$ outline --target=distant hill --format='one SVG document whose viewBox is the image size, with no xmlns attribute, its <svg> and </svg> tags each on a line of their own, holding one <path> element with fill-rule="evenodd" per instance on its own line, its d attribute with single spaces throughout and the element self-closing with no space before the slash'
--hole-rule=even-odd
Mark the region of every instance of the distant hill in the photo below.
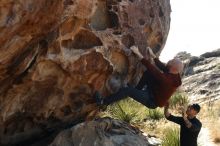
<svg viewBox="0 0 220 146">
<path fill-rule="evenodd" d="M 199 56 L 190 56 L 192 55 L 186 52 L 181 52 L 177 54 L 177 58 L 178 56 L 183 62 L 184 60 L 185 68 L 183 74 L 183 80 L 182 89 L 189 95 L 191 100 L 196 100 L 200 102 L 209 101 L 220 99 L 220 49 L 217 49 L 217 50 L 210 52 L 205 53 Z"/>
</svg>

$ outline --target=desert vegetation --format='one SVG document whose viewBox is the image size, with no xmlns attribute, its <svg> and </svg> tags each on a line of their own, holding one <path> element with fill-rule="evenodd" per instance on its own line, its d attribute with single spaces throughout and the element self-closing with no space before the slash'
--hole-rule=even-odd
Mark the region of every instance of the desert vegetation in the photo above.
<svg viewBox="0 0 220 146">
<path fill-rule="evenodd" d="M 107 107 L 106 110 L 101 113 L 100 116 L 104 117 L 106 116 L 122 120 L 127 122 L 140 129 L 144 132 L 150 135 L 162 139 L 161 146 L 179 146 L 179 126 L 173 123 L 166 120 L 163 113 L 163 108 L 149 109 L 139 103 L 135 101 L 131 98 L 127 98 L 122 100 Z M 219 121 L 220 113 L 220 102 L 212 101 L 212 103 L 208 102 L 201 103 L 202 108 L 201 113 L 199 113 L 198 117 L 202 122 L 204 126 L 209 128 L 211 133 L 211 140 L 215 143 L 220 143 L 220 133 L 218 129 L 220 129 L 220 119 Z M 171 97 L 170 102 L 170 111 L 176 115 L 180 115 L 181 116 L 179 111 L 180 107 L 186 106 L 190 103 L 189 99 L 185 93 L 178 91 Z M 204 146 L 203 142 L 202 144 L 198 139 L 199 146 Z M 212 127 L 214 123 L 215 127 Z"/>
</svg>

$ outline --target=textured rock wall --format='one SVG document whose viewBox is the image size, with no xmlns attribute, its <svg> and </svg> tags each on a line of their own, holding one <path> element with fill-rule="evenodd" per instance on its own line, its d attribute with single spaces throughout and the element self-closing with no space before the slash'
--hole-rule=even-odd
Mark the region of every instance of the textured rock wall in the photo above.
<svg viewBox="0 0 220 146">
<path fill-rule="evenodd" d="M 94 90 L 99 90 L 103 95 L 107 95 L 118 90 L 118 88 L 127 83 L 135 84 L 138 80 L 143 68 L 130 50 L 131 45 L 135 45 L 139 47 L 141 52 L 144 53 L 146 46 L 150 46 L 157 55 L 159 55 L 166 41 L 169 29 L 170 19 L 170 0 L 59 0 L 0 0 L 0 109 L 0 132 L 1 144 L 14 143 L 24 141 L 31 137 L 24 137 L 31 134 L 35 136 L 42 132 L 42 129 L 49 129 L 61 123 L 68 123 L 72 121 L 78 121 L 93 116 L 97 108 L 92 97 Z M 15 138 L 14 142 L 9 139 Z"/>
</svg>

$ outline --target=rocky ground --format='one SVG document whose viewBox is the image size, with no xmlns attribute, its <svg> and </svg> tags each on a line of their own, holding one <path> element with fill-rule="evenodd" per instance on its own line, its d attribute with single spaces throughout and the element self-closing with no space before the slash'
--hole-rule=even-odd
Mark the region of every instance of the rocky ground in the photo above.
<svg viewBox="0 0 220 146">
<path fill-rule="evenodd" d="M 129 146 L 152 146 L 149 142 L 149 138 L 145 137 L 140 130 L 136 128 L 129 125 L 125 122 L 117 120 L 114 120 L 110 118 L 101 118 L 103 119 L 99 119 L 88 122 L 82 123 L 75 126 L 62 132 L 56 137 L 54 141 L 50 146 L 76 146 L 90 146 L 88 145 L 97 146 L 120 146 L 124 145 Z M 152 138 L 150 141 L 151 141 L 152 144 Z"/>
</svg>

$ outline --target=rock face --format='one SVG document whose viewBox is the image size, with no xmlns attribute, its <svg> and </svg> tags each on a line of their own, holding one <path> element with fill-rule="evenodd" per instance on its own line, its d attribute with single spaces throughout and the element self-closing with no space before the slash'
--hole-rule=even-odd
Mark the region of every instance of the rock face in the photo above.
<svg viewBox="0 0 220 146">
<path fill-rule="evenodd" d="M 137 129 L 128 125 L 127 123 L 118 120 L 114 120 L 107 118 L 103 118 L 105 119 L 100 119 L 84 123 L 79 124 L 69 129 L 62 132 L 58 135 L 50 146 L 80 146 L 78 145 L 87 146 L 91 145 L 94 146 L 120 146 L 124 145 L 129 146 L 148 146 L 149 144 L 145 136 Z"/>
<path fill-rule="evenodd" d="M 159 55 L 166 41 L 169 29 L 170 19 L 170 0 L 59 0 L 1 0 L 0 3 L 0 115 L 0 136 L 1 144 L 8 145 L 20 143 L 37 137 L 49 129 L 56 129 L 58 124 L 67 125 L 70 123 L 82 121 L 89 117 L 93 117 L 97 108 L 92 97 L 94 90 L 99 90 L 103 95 L 107 95 L 117 90 L 126 83 L 135 84 L 138 80 L 143 68 L 134 55 L 130 52 L 130 47 L 134 45 L 138 46 L 141 52 L 144 53 L 146 46 L 150 46 L 157 55 Z"/>
<path fill-rule="evenodd" d="M 208 52 L 198 57 L 185 53 L 180 53 L 176 56 L 178 56 L 184 60 L 186 64 L 183 81 L 183 90 L 191 96 L 193 101 L 194 100 L 201 102 L 208 101 L 210 101 L 220 99 L 220 49 L 219 49 L 212 52 Z"/>
</svg>

